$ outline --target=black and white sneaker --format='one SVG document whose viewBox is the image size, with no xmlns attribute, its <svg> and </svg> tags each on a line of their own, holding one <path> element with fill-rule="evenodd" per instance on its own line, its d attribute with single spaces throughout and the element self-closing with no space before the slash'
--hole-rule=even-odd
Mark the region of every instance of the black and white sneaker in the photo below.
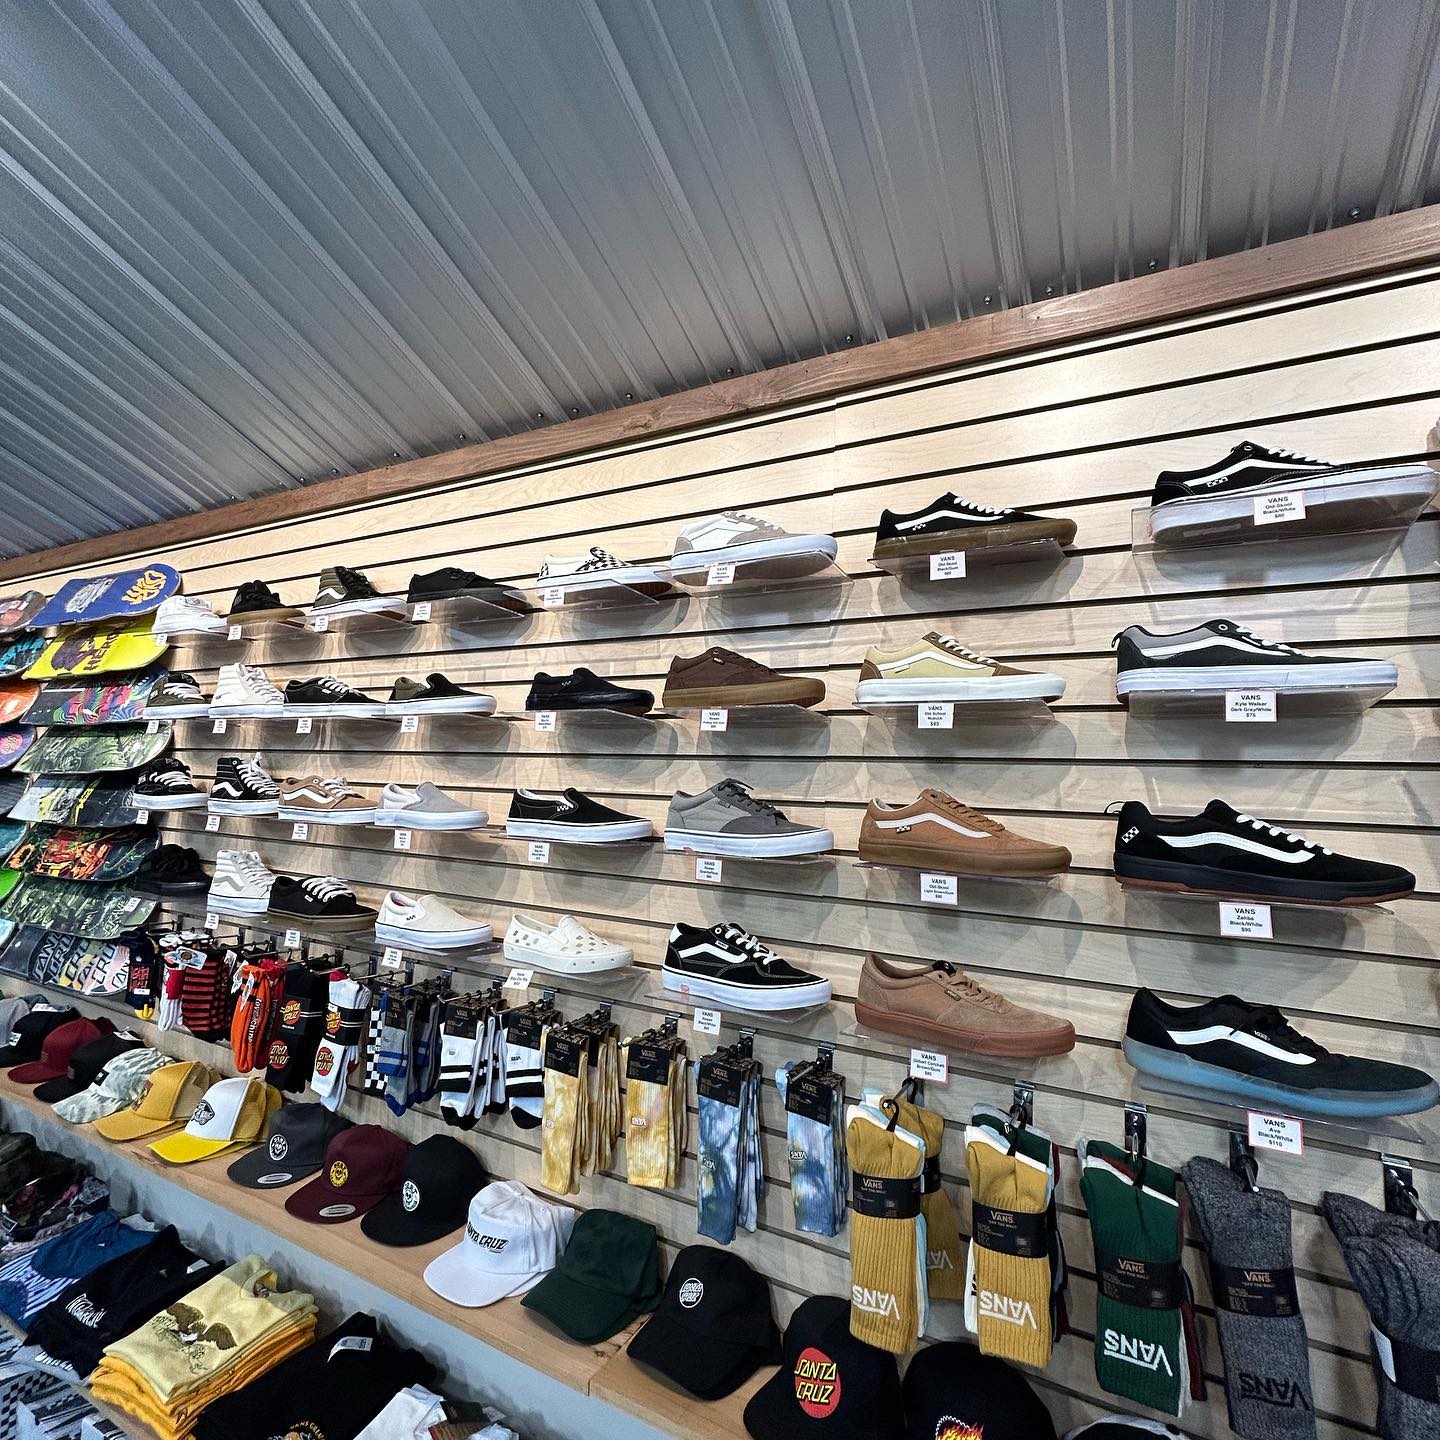
<svg viewBox="0 0 1440 1440">
<path fill-rule="evenodd" d="M 901 558 L 953 551 L 963 551 L 1052 541 L 1062 546 L 1072 544 L 1077 531 L 1076 521 L 1067 518 L 1041 516 L 1015 509 L 989 507 L 960 498 L 951 491 L 914 513 L 883 509 L 876 533 L 874 552 L 876 558 Z"/>
<path fill-rule="evenodd" d="M 639 715 L 648 713 L 654 706 L 653 692 L 640 688 L 620 685 L 607 678 L 598 676 L 586 667 L 578 667 L 568 676 L 553 676 L 545 672 L 536 672 L 524 706 L 527 711 L 568 711 L 592 709 L 606 709 Z"/>
<path fill-rule="evenodd" d="M 183 672 L 168 672 L 151 691 L 146 700 L 142 714 L 145 719 L 168 719 L 203 717 L 209 714 L 210 701 L 201 690 L 193 675 Z"/>
<path fill-rule="evenodd" d="M 240 586 L 233 599 L 228 615 L 230 622 L 244 622 L 275 621 L 293 618 L 301 613 L 298 607 L 286 604 L 272 588 L 260 581 L 247 581 Z"/>
<path fill-rule="evenodd" d="M 272 914 L 295 919 L 314 925 L 359 926 L 373 922 L 377 914 L 376 909 L 359 903 L 353 889 L 334 876 L 300 878 L 276 875 L 270 890 L 269 909 Z"/>
<path fill-rule="evenodd" d="M 1255 498 L 1270 493 L 1297 491 L 1304 495 L 1307 515 L 1325 510 L 1333 512 L 1325 521 L 1339 525 L 1349 513 L 1381 523 L 1387 511 L 1399 512 L 1424 507 L 1440 487 L 1440 476 L 1422 461 L 1397 464 L 1360 463 L 1339 465 L 1244 440 L 1219 462 L 1195 471 L 1161 471 L 1152 494 L 1151 537 L 1158 543 L 1175 542 L 1214 527 L 1236 528 L 1253 519 Z"/>
<path fill-rule="evenodd" d="M 522 592 L 474 572 L 452 566 L 413 575 L 407 588 L 407 601 L 412 604 L 458 598 L 474 599 L 519 614 L 527 613 L 531 608 Z"/>
<path fill-rule="evenodd" d="M 1361 1118 L 1416 1113 L 1440 1103 L 1440 1087 L 1430 1075 L 1416 1068 L 1333 1053 L 1296 1031 L 1277 1007 L 1252 1004 L 1230 994 L 1196 1006 L 1171 1006 L 1143 987 L 1135 993 L 1122 1046 L 1127 1059 L 1142 1075 L 1215 1098 L 1226 1104 L 1258 1105 L 1287 1114 L 1335 1118 Z"/>
<path fill-rule="evenodd" d="M 195 783 L 189 766 L 177 756 L 169 755 L 160 758 L 140 771 L 134 783 L 133 802 L 136 808 L 162 811 L 186 809 L 205 806 L 207 798 L 205 792 Z"/>
<path fill-rule="evenodd" d="M 394 682 L 389 700 L 385 706 L 385 713 L 392 716 L 428 714 L 493 714 L 496 708 L 495 696 L 468 690 L 452 682 L 441 672 L 430 672 L 422 682 L 403 675 Z"/>
<path fill-rule="evenodd" d="M 210 791 L 209 806 L 210 813 L 224 815 L 277 815 L 280 802 L 280 788 L 256 756 L 250 759 L 237 756 L 221 756 L 216 763 L 215 778 Z"/>
<path fill-rule="evenodd" d="M 284 689 L 284 715 L 327 717 L 383 716 L 387 710 L 385 704 L 331 676 L 320 676 L 302 680 L 291 680 Z"/>
<path fill-rule="evenodd" d="M 383 596 L 361 571 L 342 566 L 326 567 L 322 572 L 311 612 L 313 616 L 339 617 L 389 611 L 400 612 L 403 607 L 399 601 Z"/>
<path fill-rule="evenodd" d="M 675 593 L 669 572 L 665 567 L 627 562 L 598 546 L 592 546 L 586 555 L 574 557 L 547 555 L 539 572 L 537 584 L 540 589 L 562 589 L 567 596 L 616 599 L 624 588 L 657 598 Z"/>
<path fill-rule="evenodd" d="M 733 1009 L 774 1011 L 801 1008 L 827 1003 L 832 995 L 830 982 L 795 967 L 739 925 L 723 922 L 707 930 L 677 922 L 670 934 L 662 970 L 663 987 L 693 997 L 712 1000 Z"/>
<path fill-rule="evenodd" d="M 1130 694 L 1205 689 L 1215 690 L 1261 688 L 1288 694 L 1374 686 L 1392 688 L 1398 683 L 1398 668 L 1390 661 L 1309 654 L 1282 643 L 1265 641 L 1237 622 L 1219 617 L 1187 630 L 1160 636 L 1140 626 L 1130 626 L 1117 637 L 1116 694 L 1123 704 Z"/>
<path fill-rule="evenodd" d="M 604 844 L 650 838 L 653 833 L 652 821 L 620 812 L 594 801 L 575 788 L 566 788 L 559 797 L 541 795 L 523 788 L 514 792 L 506 823 L 506 834 L 513 838 L 538 839 L 573 844 Z"/>
<path fill-rule="evenodd" d="M 1199 815 L 1183 820 L 1158 819 L 1140 801 L 1126 801 L 1119 813 L 1114 855 L 1115 877 L 1122 885 L 1262 900 L 1285 900 L 1324 905 L 1372 904 L 1402 898 L 1414 892 L 1415 876 L 1402 867 L 1343 856 L 1299 836 L 1238 811 L 1216 798 Z"/>
</svg>

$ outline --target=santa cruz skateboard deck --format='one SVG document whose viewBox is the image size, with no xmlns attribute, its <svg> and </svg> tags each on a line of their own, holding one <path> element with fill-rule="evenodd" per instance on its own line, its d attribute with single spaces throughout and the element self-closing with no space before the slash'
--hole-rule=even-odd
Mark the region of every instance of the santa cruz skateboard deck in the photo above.
<svg viewBox="0 0 1440 1440">
<path fill-rule="evenodd" d="M 86 726 L 131 723 L 141 720 L 146 703 L 160 678 L 158 674 L 117 682 L 58 682 L 46 684 L 22 718 L 26 723 L 50 726 Z"/>
<path fill-rule="evenodd" d="M 146 921 L 158 903 L 154 898 L 131 893 L 124 885 L 100 885 L 28 875 L 0 902 L 0 914 L 19 925 L 42 925 L 60 933 L 98 940 L 111 940 Z"/>
<path fill-rule="evenodd" d="M 46 603 L 46 597 L 38 589 L 0 597 L 0 635 L 5 635 L 32 626 L 36 616 Z"/>
<path fill-rule="evenodd" d="M 172 566 L 152 564 L 143 567 L 69 581 L 39 611 L 30 622 L 38 627 L 108 620 L 126 620 L 151 614 L 166 599 L 180 590 L 181 576 Z"/>
<path fill-rule="evenodd" d="M 48 824 L 113 829 L 139 824 L 137 808 L 132 804 L 132 786 L 128 777 L 76 778 L 57 776 L 41 776 L 31 780 L 23 793 L 10 809 L 10 818 Z"/>
<path fill-rule="evenodd" d="M 147 725 L 95 727 L 88 729 L 78 727 L 52 730 L 40 738 L 16 764 L 17 772 L 27 774 L 79 775 L 132 770 L 149 763 L 167 747 L 171 739 L 170 726 L 158 723 L 158 728 L 152 733 Z"/>
<path fill-rule="evenodd" d="M 110 882 L 129 878 L 138 870 L 144 859 L 158 845 L 158 836 L 153 830 L 141 828 L 114 830 L 50 828 L 37 826 L 30 829 L 4 860 L 6 867 L 23 873 L 51 878 L 95 882 Z"/>
<path fill-rule="evenodd" d="M 41 688 L 38 683 L 26 681 L 15 681 L 0 685 L 0 724 L 8 724 L 20 719 L 37 697 Z"/>
<path fill-rule="evenodd" d="M 43 926 L 19 926 L 10 944 L 0 955 L 0 971 L 24 976 L 34 983 L 96 995 L 123 993 L 127 986 L 131 949 L 125 937 L 114 940 L 100 940 L 55 933 Z"/>
<path fill-rule="evenodd" d="M 39 658 L 50 642 L 44 635 L 27 633 L 5 640 L 0 640 L 0 678 L 19 676 Z"/>
<path fill-rule="evenodd" d="M 168 637 L 153 635 L 146 620 L 117 628 L 100 628 L 65 632 L 51 642 L 25 673 L 27 679 L 38 680 L 139 670 L 160 658 L 171 645 Z"/>
<path fill-rule="evenodd" d="M 32 747 L 35 739 L 35 730 L 29 725 L 0 725 L 0 769 L 12 767 L 25 756 Z"/>
</svg>

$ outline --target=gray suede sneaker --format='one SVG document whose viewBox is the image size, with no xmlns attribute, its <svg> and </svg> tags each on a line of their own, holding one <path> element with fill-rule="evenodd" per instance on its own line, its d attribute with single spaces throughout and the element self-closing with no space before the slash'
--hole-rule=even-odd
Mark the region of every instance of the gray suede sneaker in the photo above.
<svg viewBox="0 0 1440 1440">
<path fill-rule="evenodd" d="M 670 804 L 664 836 L 665 848 L 736 857 L 783 857 L 824 852 L 834 847 L 834 835 L 829 829 L 791 822 L 777 807 L 754 798 L 744 783 L 727 778 L 706 791 L 693 795 L 677 791 Z"/>
</svg>

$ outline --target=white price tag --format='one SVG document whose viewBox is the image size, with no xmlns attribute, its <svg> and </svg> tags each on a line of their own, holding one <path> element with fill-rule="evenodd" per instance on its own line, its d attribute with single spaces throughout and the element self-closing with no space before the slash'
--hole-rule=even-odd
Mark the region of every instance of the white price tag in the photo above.
<svg viewBox="0 0 1440 1440">
<path fill-rule="evenodd" d="M 966 555 L 963 551 L 932 554 L 929 558 L 929 577 L 932 581 L 964 578 L 966 574 Z"/>
<path fill-rule="evenodd" d="M 138 825 L 144 825 L 148 823 L 150 818 L 150 811 L 146 808 L 138 808 L 135 813 L 135 823 Z"/>
<path fill-rule="evenodd" d="M 697 1008 L 694 1013 L 693 1028 L 696 1033 L 711 1035 L 718 1035 L 721 1030 L 721 1012 L 715 1009 Z"/>
<path fill-rule="evenodd" d="M 404 851 L 410 850 L 412 845 L 412 832 L 408 829 L 398 829 L 394 831 L 393 848 Z"/>
<path fill-rule="evenodd" d="M 1228 936 L 1273 939 L 1271 908 L 1267 903 L 1231 901 L 1221 900 L 1219 904 L 1219 920 L 1221 936 Z"/>
<path fill-rule="evenodd" d="M 917 724 L 919 729 L 938 730 L 948 730 L 954 727 L 954 702 L 927 702 L 917 705 Z"/>
<path fill-rule="evenodd" d="M 331 617 L 323 615 L 311 618 L 311 628 L 316 633 L 324 633 L 328 631 Z"/>
<path fill-rule="evenodd" d="M 722 861 L 719 857 L 707 856 L 697 856 L 695 862 L 695 880 L 716 883 L 720 882 L 722 878 Z"/>
<path fill-rule="evenodd" d="M 515 967 L 510 970 L 507 976 L 502 988 L 517 989 L 528 989 L 533 982 L 533 970 L 526 968 Z"/>
<path fill-rule="evenodd" d="M 292 826 L 291 839 L 301 841 L 308 839 L 308 822 L 295 822 Z"/>
<path fill-rule="evenodd" d="M 1306 502 L 1304 493 L 1299 490 L 1255 496 L 1253 500 L 1254 514 L 1254 525 L 1259 526 L 1306 518 Z"/>
<path fill-rule="evenodd" d="M 725 732 L 728 727 L 728 710 L 723 708 L 702 709 L 700 716 L 700 731 L 705 732 Z"/>
<path fill-rule="evenodd" d="M 556 728 L 556 711 L 536 711 L 535 716 L 535 730 L 541 732 L 554 732 Z"/>
<path fill-rule="evenodd" d="M 283 944 L 286 949 L 295 949 L 299 947 L 301 942 L 301 935 L 298 929 L 291 928 L 285 931 Z"/>
<path fill-rule="evenodd" d="M 298 735 L 311 734 L 313 726 L 313 717 L 299 717 L 296 721 L 296 728 L 295 733 Z"/>
<path fill-rule="evenodd" d="M 551 586 L 542 590 L 541 595 L 542 604 L 548 607 L 559 607 L 564 605 L 566 592 L 563 586 Z"/>
<path fill-rule="evenodd" d="M 392 970 L 404 969 L 404 953 L 399 947 L 385 947 L 381 959 L 382 968 Z"/>
<path fill-rule="evenodd" d="M 948 1082 L 948 1057 L 945 1053 L 913 1048 L 910 1054 L 910 1062 L 909 1075 L 915 1079 L 943 1084 Z"/>
<path fill-rule="evenodd" d="M 919 880 L 921 901 L 930 903 L 954 905 L 958 905 L 958 894 L 957 875 L 922 873 Z"/>
<path fill-rule="evenodd" d="M 412 617 L 415 622 L 421 622 L 430 621 L 432 614 L 432 602 L 417 602 L 412 609 Z"/>
<path fill-rule="evenodd" d="M 122 913 L 131 913 L 141 905 L 141 896 L 129 896 L 122 907 Z"/>
<path fill-rule="evenodd" d="M 206 819 L 204 829 L 209 833 L 215 833 L 219 831 L 221 817 L 218 815 L 209 815 Z"/>
<path fill-rule="evenodd" d="M 146 726 L 146 733 L 151 735 L 158 734 L 160 730 L 160 722 L 155 719 L 151 719 Z"/>
<path fill-rule="evenodd" d="M 1252 1112 L 1248 1112 L 1248 1139 L 1252 1148 L 1269 1150 L 1292 1155 L 1304 1155 L 1303 1122 L 1297 1118 Z"/>
<path fill-rule="evenodd" d="M 550 843 L 545 841 L 531 841 L 528 845 L 527 857 L 531 863 L 540 864 L 548 864 L 550 855 Z"/>
<path fill-rule="evenodd" d="M 722 562 L 709 567 L 707 574 L 707 584 L 714 586 L 721 586 L 733 583 L 735 576 L 735 564 L 731 562 Z"/>
<path fill-rule="evenodd" d="M 213 932 L 217 928 L 219 921 L 217 913 L 212 911 L 205 914 L 204 924 L 206 929 Z"/>
<path fill-rule="evenodd" d="M 214 719 L 212 727 L 212 733 L 218 735 L 222 735 L 226 733 L 228 726 L 228 722 L 227 718 L 221 717 Z"/>
<path fill-rule="evenodd" d="M 1232 690 L 1225 693 L 1225 721 L 1230 722 L 1274 722 L 1277 718 L 1277 700 L 1275 690 Z"/>
<path fill-rule="evenodd" d="M 232 624 L 228 627 L 227 634 L 227 640 L 233 642 L 242 639 L 242 627 L 238 624 Z"/>
<path fill-rule="evenodd" d="M 402 718 L 400 728 L 401 733 L 417 733 L 419 717 L 416 715 L 409 715 Z"/>
</svg>

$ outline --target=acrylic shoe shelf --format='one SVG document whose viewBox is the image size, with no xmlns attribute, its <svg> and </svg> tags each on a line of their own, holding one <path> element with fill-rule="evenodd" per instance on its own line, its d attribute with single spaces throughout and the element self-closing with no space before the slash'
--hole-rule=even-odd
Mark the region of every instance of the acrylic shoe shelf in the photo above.
<svg viewBox="0 0 1440 1440">
<path fill-rule="evenodd" d="M 972 725 L 993 724 L 1046 724 L 1055 720 L 1051 704 L 1044 699 L 997 698 L 944 701 L 874 701 L 862 704 L 857 702 L 857 709 L 882 719 L 895 726 L 918 731 L 948 731 L 960 724 Z"/>
<path fill-rule="evenodd" d="M 384 609 L 336 613 L 322 610 L 307 612 L 302 621 L 304 628 L 318 635 L 333 631 L 351 635 L 398 632 L 411 629 L 414 623 L 407 603 L 397 598 Z"/>
<path fill-rule="evenodd" d="M 1136 718 L 1199 717 L 1237 723 L 1263 723 L 1305 718 L 1356 715 L 1371 707 L 1397 687 L 1391 682 L 1290 691 L 1260 687 L 1198 686 L 1160 690 L 1136 690 L 1117 698 Z"/>
<path fill-rule="evenodd" d="M 1012 544 L 936 550 L 929 553 L 898 556 L 872 554 L 868 562 L 876 569 L 891 575 L 905 585 L 950 584 L 972 580 L 985 571 L 1013 565 L 1041 565 L 1054 568 L 1064 560 L 1065 552 L 1059 541 L 1049 539 Z"/>
<path fill-rule="evenodd" d="M 802 587 L 825 588 L 852 583 L 853 578 L 840 568 L 831 550 L 798 549 L 787 554 L 739 558 L 701 566 L 689 565 L 682 559 L 671 560 L 671 572 L 674 580 L 691 593 L 722 598 L 728 595 L 786 590 Z"/>
<path fill-rule="evenodd" d="M 978 889 L 990 885 L 1023 886 L 1036 893 L 1047 891 L 1058 876 L 1023 876 L 982 874 L 886 863 L 882 864 L 857 859 L 851 862 L 855 869 L 896 877 L 895 883 L 915 883 L 918 887 L 918 900 L 927 904 L 958 906 L 962 890 Z"/>
<path fill-rule="evenodd" d="M 544 733 L 554 732 L 561 729 L 629 731 L 635 733 L 654 730 L 660 721 L 671 718 L 663 712 L 652 711 L 641 714 L 601 707 L 587 707 L 578 709 L 538 710 L 526 710 L 525 715 L 534 730 Z"/>
<path fill-rule="evenodd" d="M 827 1014 L 831 1008 L 831 1001 L 794 1008 L 773 1010 L 745 1008 L 732 1003 L 702 996 L 683 989 L 666 987 L 663 982 L 663 972 L 647 971 L 649 986 L 640 998 L 652 1003 L 656 1009 L 665 1012 L 710 1012 L 721 1017 L 722 1021 L 743 1029 L 763 1025 L 802 1026 Z"/>
<path fill-rule="evenodd" d="M 1166 928 L 1180 933 L 1218 935 L 1223 938 L 1268 940 L 1276 938 L 1274 912 L 1308 914 L 1312 930 L 1316 924 L 1333 926 L 1337 931 L 1343 930 L 1351 918 L 1361 922 L 1393 914 L 1386 904 L 1374 903 L 1336 905 L 1277 898 L 1263 899 L 1171 890 L 1124 882 L 1117 877 L 1127 908 L 1154 901 L 1161 912 L 1174 912 L 1175 920 L 1165 917 Z M 1206 910 L 1215 918 L 1211 926 L 1183 925 L 1179 918 L 1186 913 L 1197 918 Z M 1142 925 L 1143 918 L 1130 921 Z"/>
<path fill-rule="evenodd" d="M 506 586 L 515 592 L 515 603 L 507 605 L 475 595 L 461 595 L 408 603 L 409 618 L 413 624 L 433 624 L 463 627 L 501 622 L 518 622 L 526 620 L 537 608 L 515 587 Z"/>
<path fill-rule="evenodd" d="M 649 567 L 654 577 L 624 581 L 613 578 L 604 570 L 547 577 L 515 585 L 535 608 L 546 610 L 601 610 L 632 606 L 652 607 L 679 599 L 684 594 L 673 585 L 668 570 L 662 566 Z"/>
<path fill-rule="evenodd" d="M 830 723 L 828 712 L 795 704 L 740 704 L 721 707 L 682 707 L 668 706 L 656 713 L 659 718 L 685 720 L 696 719 L 700 733 L 723 733 L 733 729 L 743 729 L 751 733 L 757 728 L 774 727 L 792 730 L 818 731 Z"/>
</svg>

